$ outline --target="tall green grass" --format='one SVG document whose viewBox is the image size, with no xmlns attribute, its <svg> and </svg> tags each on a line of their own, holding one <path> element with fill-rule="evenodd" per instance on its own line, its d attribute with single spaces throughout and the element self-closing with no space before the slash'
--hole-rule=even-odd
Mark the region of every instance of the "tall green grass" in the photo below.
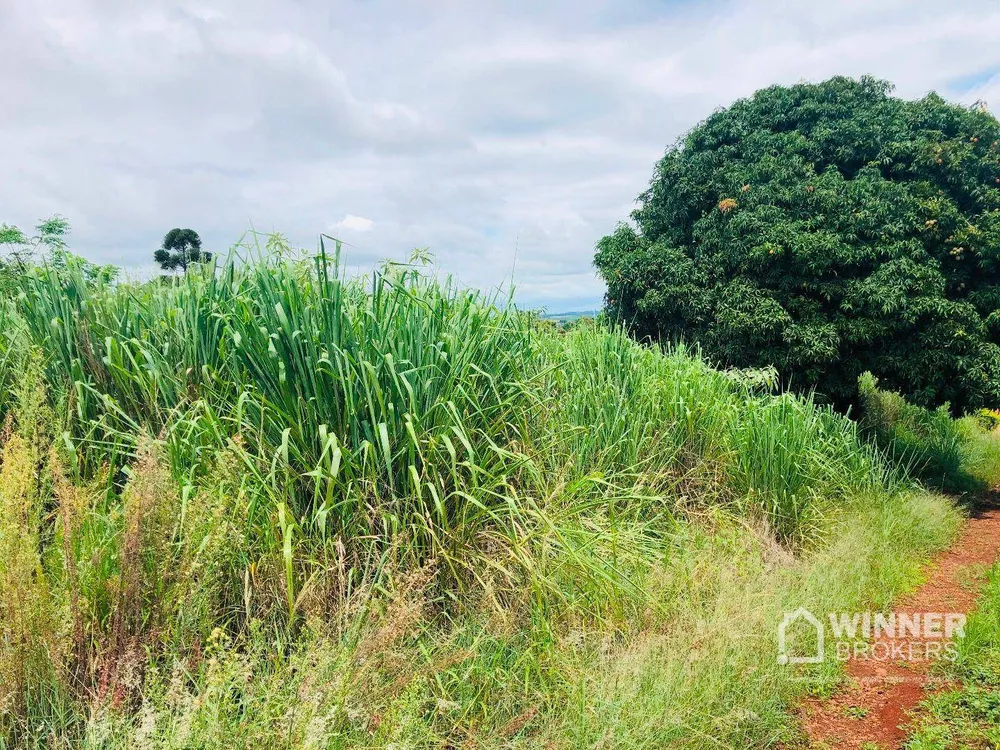
<svg viewBox="0 0 1000 750">
<path fill-rule="evenodd" d="M 28 277 L 18 303 L 33 342 L 47 354 L 49 380 L 72 403 L 73 437 L 86 466 L 123 459 L 142 431 L 165 437 L 179 474 L 197 465 L 198 450 L 219 448 L 236 435 L 267 465 L 269 476 L 290 479 L 282 489 L 290 513 L 312 530 L 356 537 L 390 537 L 408 528 L 431 555 L 441 550 L 447 534 L 494 513 L 508 489 L 499 479 L 538 468 L 510 451 L 508 445 L 547 442 L 545 450 L 569 451 L 586 471 L 630 468 L 649 476 L 685 464 L 685 457 L 735 456 L 735 492 L 758 495 L 785 535 L 794 535 L 796 513 L 809 502 L 810 486 L 844 473 L 822 462 L 855 463 L 846 482 L 865 481 L 878 462 L 855 437 L 849 422 L 792 397 L 764 400 L 681 350 L 664 356 L 613 333 L 595 329 L 562 337 L 540 334 L 531 318 L 501 300 L 463 289 L 407 266 L 389 266 L 364 281 L 342 279 L 337 258 L 323 251 L 310 262 L 241 261 L 235 253 L 222 265 L 160 284 L 104 286 L 88 282 L 78 268 L 40 268 Z"/>
<path fill-rule="evenodd" d="M 864 433 L 883 449 L 892 461 L 930 487 L 954 493 L 982 492 L 1000 486 L 1000 437 L 995 430 L 985 429 L 974 416 L 953 420 L 947 404 L 933 411 L 909 403 L 897 393 L 878 389 L 878 382 L 869 372 L 859 378 L 859 392 L 862 408 L 861 423 Z"/>
<path fill-rule="evenodd" d="M 178 474 L 198 466 L 199 451 L 217 449 L 237 435 L 287 507 L 289 518 L 312 534 L 387 539 L 406 532 L 410 542 L 431 555 L 464 541 L 444 538 L 451 532 L 461 533 L 493 510 L 497 477 L 517 467 L 503 447 L 530 405 L 525 390 L 532 358 L 531 326 L 512 306 L 393 265 L 364 282 L 341 279 L 337 259 L 321 252 L 311 264 L 241 262 L 234 254 L 224 265 L 162 284 L 122 285 L 113 289 L 87 284 L 80 274 L 44 268 L 29 277 L 21 304 L 34 341 L 49 355 L 49 380 L 65 390 L 73 404 L 75 440 L 84 461 L 123 460 L 140 432 L 164 436 Z"/>
<path fill-rule="evenodd" d="M 906 499 L 906 478 L 844 418 L 801 397 L 772 393 L 767 377 L 715 371 L 691 349 L 653 349 L 596 324 L 555 331 L 501 298 L 461 288 L 422 265 L 388 264 L 364 278 L 344 278 L 337 248 L 301 262 L 268 255 L 253 240 L 220 264 L 161 281 L 107 284 L 74 264 L 30 269 L 1 309 L 0 396 L 5 503 L 0 540 L 29 539 L 31 551 L 0 562 L 0 606 L 31 602 L 31 616 L 13 621 L 6 642 L 19 644 L 0 665 L 16 699 L 0 726 L 0 747 L 55 741 L 105 747 L 133 744 L 258 746 L 506 743 L 600 735 L 601 728 L 565 720 L 591 688 L 600 655 L 655 633 L 685 644 L 677 629 L 740 588 L 765 556 L 779 564 L 815 558 L 862 510 L 882 523 Z M 714 527 L 734 528 L 753 551 L 725 586 L 717 577 Z M 714 708 L 757 705 L 708 666 L 689 675 Z M 933 548 L 945 535 L 944 510 L 923 531 L 884 529 L 896 553 Z M 776 736 L 777 702 L 757 720 L 726 726 L 733 743 Z M 677 702 L 658 692 L 657 703 L 670 714 L 699 691 L 677 690 Z M 795 588 L 761 588 L 772 613 Z M 20 483 L 35 487 L 29 499 L 7 497 Z M 795 690 L 770 670 L 785 701 Z M 703 733 L 713 718 L 702 712 L 693 727 Z M 877 582 L 883 594 L 902 585 L 893 579 Z M 26 593 L 12 583 L 33 581 Z"/>
</svg>

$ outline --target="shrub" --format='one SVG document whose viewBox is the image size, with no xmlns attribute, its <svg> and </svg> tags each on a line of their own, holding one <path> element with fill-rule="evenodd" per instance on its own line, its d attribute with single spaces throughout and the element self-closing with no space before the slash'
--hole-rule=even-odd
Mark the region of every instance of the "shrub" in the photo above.
<svg viewBox="0 0 1000 750">
<path fill-rule="evenodd" d="M 948 400 L 957 412 L 1000 402 L 1000 154 L 1000 123 L 981 106 L 969 109 L 949 104 L 933 93 L 915 102 L 890 97 L 890 84 L 872 79 L 834 78 L 823 83 L 767 88 L 709 117 L 666 152 L 632 216 L 636 226 L 622 225 L 599 242 L 594 264 L 608 285 L 606 311 L 642 338 L 698 340 L 709 359 L 728 367 L 776 366 L 786 383 L 804 390 L 813 389 L 843 406 L 853 401 L 858 375 L 868 370 L 918 405 L 935 406 Z"/>
<path fill-rule="evenodd" d="M 978 425 L 984 430 L 989 432 L 996 431 L 1000 426 L 1000 411 L 993 409 L 980 409 L 975 416 Z"/>
<path fill-rule="evenodd" d="M 868 372 L 859 377 L 862 428 L 890 455 L 892 460 L 907 467 L 911 474 L 930 486 L 953 492 L 963 492 L 988 489 L 1000 483 L 1000 437 L 984 432 L 976 418 L 953 420 L 946 403 L 932 411 L 910 403 L 898 393 L 878 389 L 878 380 Z"/>
</svg>

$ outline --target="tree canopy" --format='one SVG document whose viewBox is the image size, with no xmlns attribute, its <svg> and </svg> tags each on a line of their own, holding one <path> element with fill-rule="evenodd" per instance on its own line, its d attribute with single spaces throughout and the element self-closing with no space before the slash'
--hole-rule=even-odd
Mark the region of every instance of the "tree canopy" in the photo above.
<svg viewBox="0 0 1000 750">
<path fill-rule="evenodd" d="M 154 259 L 163 270 L 171 271 L 179 269 L 185 273 L 191 264 L 210 262 L 212 257 L 211 253 L 201 249 L 202 242 L 197 232 L 191 229 L 174 228 L 165 234 L 161 247 L 154 252 Z"/>
<path fill-rule="evenodd" d="M 980 103 L 970 108 L 950 104 L 934 93 L 912 102 L 893 97 L 890 83 L 865 77 L 859 80 L 837 77 L 822 83 L 767 88 L 712 115 L 666 151 L 631 217 L 635 224 L 623 224 L 599 242 L 594 263 L 607 284 L 606 311 L 642 338 L 695 340 L 717 364 L 741 367 L 773 365 L 793 387 L 812 388 L 843 405 L 855 399 L 858 375 L 870 370 L 887 386 L 926 406 L 949 401 L 956 410 L 1000 403 L 1000 123 Z"/>
</svg>

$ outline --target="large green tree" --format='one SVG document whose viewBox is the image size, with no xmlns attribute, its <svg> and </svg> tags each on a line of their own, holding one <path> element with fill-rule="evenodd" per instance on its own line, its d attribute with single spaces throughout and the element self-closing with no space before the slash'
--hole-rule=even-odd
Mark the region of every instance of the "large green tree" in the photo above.
<svg viewBox="0 0 1000 750">
<path fill-rule="evenodd" d="M 871 371 L 887 386 L 927 406 L 949 401 L 955 409 L 1000 403 L 1000 124 L 983 106 L 957 107 L 933 93 L 913 102 L 892 97 L 890 84 L 878 80 L 837 77 L 822 83 L 769 88 L 710 116 L 665 153 L 632 218 L 598 243 L 595 264 L 607 284 L 606 310 L 642 338 L 695 340 L 719 364 L 739 367 L 773 365 L 791 386 L 814 388 L 842 405 L 853 401 L 860 372 Z"/>
</svg>

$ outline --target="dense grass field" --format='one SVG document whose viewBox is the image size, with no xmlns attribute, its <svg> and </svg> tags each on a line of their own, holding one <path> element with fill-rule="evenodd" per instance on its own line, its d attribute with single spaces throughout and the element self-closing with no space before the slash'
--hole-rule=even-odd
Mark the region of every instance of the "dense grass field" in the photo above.
<svg viewBox="0 0 1000 750">
<path fill-rule="evenodd" d="M 961 519 L 952 501 L 916 486 L 908 464 L 845 417 L 806 398 L 775 392 L 773 372 L 718 372 L 687 348 L 661 351 L 589 322 L 564 331 L 491 296 L 457 287 L 422 265 L 387 265 L 363 279 L 344 279 L 335 249 L 301 261 L 274 257 L 252 244 L 219 265 L 163 281 L 109 284 L 86 278 L 78 264 L 32 268 L 0 305 L 0 747 L 765 747 L 798 739 L 789 707 L 804 692 L 830 689 L 838 677 L 833 663 L 816 666 L 809 681 L 776 661 L 775 632 L 783 612 L 803 606 L 826 611 L 879 607 L 919 580 L 921 562 L 949 541 Z"/>
</svg>

